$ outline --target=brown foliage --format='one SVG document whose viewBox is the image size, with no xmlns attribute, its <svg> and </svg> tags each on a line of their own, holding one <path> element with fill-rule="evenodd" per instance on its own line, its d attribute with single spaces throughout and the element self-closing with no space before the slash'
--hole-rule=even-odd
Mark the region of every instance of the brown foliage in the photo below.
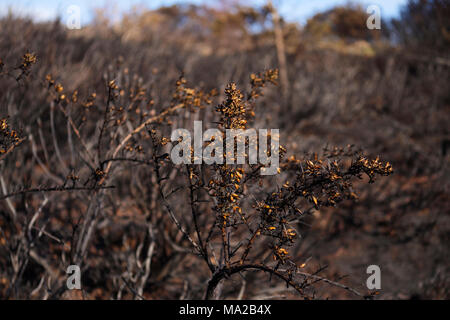
<svg viewBox="0 0 450 320">
<path fill-rule="evenodd" d="M 418 61 L 394 50 L 379 53 L 373 58 L 347 56 L 325 50 L 309 49 L 288 55 L 290 91 L 284 103 L 276 86 L 278 74 L 276 69 L 255 73 L 277 63 L 273 44 L 262 50 L 259 43 L 248 40 L 245 45 L 250 48 L 206 54 L 188 44 L 181 31 L 162 41 L 158 31 L 147 30 L 144 38 L 127 40 L 125 31 L 83 30 L 79 33 L 70 33 L 57 23 L 38 25 L 12 17 L 0 20 L 0 101 L 9 115 L 1 114 L 0 150 L 12 150 L 0 160 L 2 194 L 0 200 L 0 296 L 4 298 L 66 298 L 65 271 L 69 264 L 78 264 L 82 267 L 83 295 L 89 298 L 191 298 L 242 297 L 342 297 L 346 294 L 320 290 L 323 282 L 355 296 L 371 295 L 357 281 L 354 287 L 334 280 L 343 268 L 342 257 L 369 252 L 382 260 L 385 249 L 377 240 L 392 244 L 391 254 L 403 255 L 407 247 L 426 261 L 421 265 L 422 297 L 446 297 L 448 290 L 434 291 L 430 288 L 446 281 L 444 269 L 447 217 L 441 213 L 448 209 L 447 157 L 441 147 L 448 138 L 448 70 L 445 65 Z M 282 140 L 280 174 L 274 177 L 260 177 L 258 165 L 174 165 L 167 156 L 173 143 L 168 139 L 173 128 L 191 128 L 194 120 L 201 119 L 207 127 L 232 128 L 280 128 Z M 411 275 L 406 273 L 400 290 L 387 286 L 388 294 L 411 293 Z M 390 175 L 393 171 L 391 164 L 380 160 L 378 153 L 395 165 L 396 175 L 375 182 L 377 175 Z M 157 12 L 170 20 L 180 12 Z M 220 41 L 203 39 L 208 45 L 220 47 Z M 330 262 L 331 271 L 324 270 L 322 262 Z M 363 145 L 365 154 L 351 144 Z M 24 43 L 12 45 L 22 35 Z M 386 269 L 393 268 L 392 262 L 386 262 Z"/>
</svg>

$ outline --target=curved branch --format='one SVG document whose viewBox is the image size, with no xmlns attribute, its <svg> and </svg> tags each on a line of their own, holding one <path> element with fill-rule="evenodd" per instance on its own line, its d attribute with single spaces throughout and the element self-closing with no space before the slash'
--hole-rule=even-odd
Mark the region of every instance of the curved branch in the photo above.
<svg viewBox="0 0 450 320">
<path fill-rule="evenodd" d="M 225 277 L 233 275 L 233 274 L 252 269 L 270 273 L 270 274 L 275 276 L 286 282 L 287 285 L 292 287 L 303 296 L 303 291 L 301 287 L 297 284 L 289 277 L 267 266 L 260 264 L 244 264 L 242 265 L 236 265 L 229 268 L 224 268 L 216 272 L 213 276 L 208 283 L 205 299 L 208 300 L 212 298 L 216 287 Z"/>
</svg>

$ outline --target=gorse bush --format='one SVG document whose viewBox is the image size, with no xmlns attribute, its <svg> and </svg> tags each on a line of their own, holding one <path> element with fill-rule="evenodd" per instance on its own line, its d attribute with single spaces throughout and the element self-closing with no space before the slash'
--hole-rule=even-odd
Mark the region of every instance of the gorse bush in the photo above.
<svg viewBox="0 0 450 320">
<path fill-rule="evenodd" d="M 261 176 L 259 172 L 263 165 L 201 164 L 174 165 L 168 154 L 173 143 L 168 137 L 169 130 L 182 124 L 186 126 L 195 119 L 205 119 L 216 125 L 223 134 L 221 141 L 225 141 L 225 129 L 249 129 L 260 113 L 257 104 L 268 84 L 277 84 L 278 70 L 270 70 L 250 76 L 250 90 L 245 95 L 234 82 L 227 85 L 223 102 L 211 107 L 218 95 L 217 89 L 206 92 L 199 88 L 190 88 L 183 75 L 177 80 L 170 100 L 157 106 L 139 78 L 133 77 L 119 59 L 116 67 L 108 70 L 104 77 L 104 90 L 100 92 L 83 92 L 77 89 L 67 91 L 66 85 L 56 80 L 57 75 L 47 74 L 40 84 L 46 89 L 50 112 L 49 123 L 50 137 L 39 128 L 40 150 L 37 139 L 29 129 L 28 138 L 32 154 L 23 157 L 24 162 L 31 157 L 42 173 L 0 199 L 7 200 L 11 214 L 2 224 L 3 250 L 8 250 L 12 260 L 3 269 L 9 281 L 2 292 L 5 297 L 62 297 L 67 289 L 63 275 L 68 265 L 77 264 L 84 270 L 95 267 L 95 260 L 102 259 L 104 274 L 99 278 L 114 296 L 142 297 L 152 293 L 149 282 L 163 288 L 170 277 L 164 264 L 154 265 L 175 255 L 179 264 L 198 265 L 200 259 L 209 270 L 207 285 L 198 287 L 194 297 L 214 298 L 220 295 L 218 288 L 222 281 L 248 270 L 263 271 L 293 287 L 302 297 L 311 297 L 308 289 L 318 281 L 324 281 L 360 295 L 359 291 L 302 270 L 303 266 L 289 252 L 290 248 L 300 237 L 296 227 L 305 215 L 324 206 L 334 206 L 345 200 L 358 198 L 351 182 L 366 173 L 372 183 L 377 175 L 390 175 L 393 167 L 377 158 L 371 161 L 352 148 L 327 150 L 308 158 L 286 157 L 287 151 L 282 145 L 279 151 L 281 162 L 276 176 Z M 5 155 L 22 141 L 3 118 L 1 123 L 2 151 Z M 23 55 L 19 76 L 13 77 L 19 87 L 31 81 L 30 72 L 38 57 L 31 53 Z M 126 210 L 137 211 L 136 228 L 146 230 L 139 235 L 115 230 Z M 44 198 L 36 211 L 28 213 L 27 206 L 16 209 L 15 198 L 31 199 L 33 192 Z M 57 116 L 65 120 L 66 145 L 61 148 L 62 128 L 55 125 Z M 27 269 L 39 280 L 37 287 L 26 286 L 24 282 L 27 277 Z M 56 216 L 48 206 L 48 202 L 62 211 Z M 184 261 L 187 253 L 196 258 L 191 262 Z M 55 225 L 50 232 L 45 230 L 47 224 Z M 6 65 L 5 77 L 12 74 Z M 42 245 L 48 242 L 53 243 L 43 250 Z M 53 151 L 45 142 L 50 138 Z M 18 152 L 26 152 L 24 145 Z M 40 266 L 31 268 L 32 262 Z"/>
<path fill-rule="evenodd" d="M 117 26 L 91 25 L 81 30 L 67 30 L 58 21 L 38 24 L 9 16 L 0 19 L 0 298 L 97 299 L 357 298 L 374 296 L 366 287 L 366 265 L 377 264 L 382 268 L 382 291 L 377 297 L 403 297 L 440 298 L 448 296 L 446 265 L 448 234 L 448 138 L 449 70 L 445 57 L 419 56 L 400 47 L 373 50 L 372 55 L 350 55 L 299 36 L 308 31 L 280 21 L 286 44 L 286 84 L 280 79 L 284 72 L 272 68 L 279 64 L 269 12 L 247 11 L 230 15 L 218 10 L 219 21 L 208 20 L 209 11 L 195 10 L 163 10 L 128 18 Z M 226 146 L 226 130 L 279 129 L 279 139 L 273 131 L 267 142 L 279 142 L 279 147 L 268 151 L 266 156 L 280 155 L 275 175 L 261 175 L 262 163 L 251 164 L 249 154 L 244 164 L 196 163 L 196 148 L 189 149 L 189 164 L 174 164 L 170 153 L 181 144 L 171 136 L 179 127 L 194 133 L 197 120 L 202 122 L 204 130 L 215 129 L 215 137 L 201 144 L 203 150 L 219 140 Z M 81 290 L 66 290 L 67 266 L 75 264 L 81 267 Z M 344 34 L 351 38 L 356 20 Z"/>
</svg>

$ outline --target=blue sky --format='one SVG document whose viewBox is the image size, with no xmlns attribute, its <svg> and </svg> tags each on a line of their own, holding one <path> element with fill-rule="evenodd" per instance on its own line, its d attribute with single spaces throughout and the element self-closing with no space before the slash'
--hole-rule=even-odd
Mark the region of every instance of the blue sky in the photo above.
<svg viewBox="0 0 450 320">
<path fill-rule="evenodd" d="M 88 23 L 92 17 L 92 13 L 95 8 L 107 8 L 109 12 L 114 12 L 117 16 L 122 12 L 127 12 L 134 6 L 139 5 L 154 9 L 163 5 L 168 5 L 186 2 L 199 4 L 204 3 L 213 5 L 219 2 L 214 0 L 189 0 L 187 1 L 175 0 L 88 0 L 0 0 L 0 16 L 6 14 L 9 8 L 18 13 L 31 16 L 34 20 L 41 21 L 50 20 L 54 18 L 58 15 L 64 19 L 67 9 L 71 5 L 78 5 L 81 9 L 81 16 L 82 24 Z M 274 0 L 273 3 L 278 7 L 281 14 L 289 21 L 296 21 L 304 24 L 309 17 L 318 12 L 325 10 L 334 6 L 348 3 L 348 0 Z M 405 4 L 408 0 L 370 0 L 366 1 L 352 1 L 352 3 L 358 3 L 366 7 L 372 4 L 378 5 L 381 9 L 382 18 L 390 18 L 398 15 L 400 6 Z M 266 2 L 263 0 L 249 0 L 240 2 L 251 5 L 254 4 L 259 5 Z"/>
</svg>

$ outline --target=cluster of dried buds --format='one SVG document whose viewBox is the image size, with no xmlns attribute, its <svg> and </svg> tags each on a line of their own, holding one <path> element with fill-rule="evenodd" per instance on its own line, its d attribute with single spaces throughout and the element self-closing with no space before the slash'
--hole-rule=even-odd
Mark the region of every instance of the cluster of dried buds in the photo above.
<svg viewBox="0 0 450 320">
<path fill-rule="evenodd" d="M 217 95 L 217 90 L 212 90 L 206 93 L 204 91 L 186 87 L 187 80 L 182 76 L 176 81 L 176 88 L 174 93 L 172 97 L 172 107 L 178 105 L 183 105 L 183 107 L 191 111 L 196 111 L 194 110 L 200 109 L 212 103 L 212 98 Z"/>
<path fill-rule="evenodd" d="M 230 83 L 225 90 L 226 100 L 216 108 L 216 111 L 220 112 L 221 116 L 220 123 L 223 128 L 228 129 L 245 129 L 247 122 L 246 107 L 243 101 L 243 95 L 237 87 L 235 83 Z"/>
<path fill-rule="evenodd" d="M 392 166 L 389 162 L 383 163 L 377 156 L 376 159 L 370 160 L 360 155 L 357 160 L 353 163 L 349 170 L 351 172 L 353 172 L 359 176 L 362 172 L 366 173 L 369 178 L 369 183 L 373 183 L 375 179 L 376 174 L 380 175 L 385 176 L 392 174 L 393 170 Z"/>
<path fill-rule="evenodd" d="M 261 89 L 265 87 L 267 83 L 274 84 L 272 85 L 277 85 L 277 81 L 279 74 L 278 69 L 270 69 L 263 72 L 256 74 L 251 74 L 250 76 L 250 80 L 252 88 L 252 89 L 249 95 L 249 100 L 258 98 L 260 95 L 264 95 Z"/>
<path fill-rule="evenodd" d="M 36 63 L 37 59 L 36 55 L 33 53 L 26 52 L 22 57 L 22 61 L 20 66 L 18 67 L 23 70 L 22 71 L 26 72 L 25 71 L 29 70 L 29 69 L 32 65 Z"/>
<path fill-rule="evenodd" d="M 2 118 L 1 120 L 0 118 L 0 155 L 7 153 L 10 148 L 14 148 L 16 146 L 20 143 L 21 139 L 18 134 L 15 130 L 11 129 L 6 118 Z"/>
<path fill-rule="evenodd" d="M 283 262 L 288 254 L 282 249 L 292 243 L 297 233 L 291 226 L 292 222 L 297 220 L 304 213 L 299 207 L 304 207 L 305 201 L 311 205 L 311 209 L 319 210 L 321 206 L 333 206 L 346 199 L 354 200 L 358 198 L 353 189 L 352 182 L 353 178 L 361 178 L 364 173 L 369 177 L 369 182 L 373 182 L 376 175 L 388 176 L 394 172 L 390 162 L 384 163 L 378 157 L 372 161 L 355 152 L 346 151 L 349 159 L 356 158 L 356 160 L 346 161 L 341 152 L 322 159 L 318 158 L 317 154 L 309 159 L 298 160 L 293 155 L 281 164 L 283 170 L 295 178 L 291 181 L 287 180 L 277 191 L 267 195 L 266 199 L 257 203 L 255 207 L 260 213 L 260 224 L 259 229 L 262 233 L 275 239 L 273 246 L 275 260 Z"/>
<path fill-rule="evenodd" d="M 216 175 L 209 183 L 210 194 L 216 198 L 217 202 L 216 206 L 213 208 L 216 213 L 217 211 L 219 223 L 222 227 L 233 226 L 237 224 L 246 222 L 246 217 L 239 203 L 243 195 L 243 188 L 241 184 L 242 182 L 244 171 L 242 168 L 236 168 L 225 164 L 218 166 L 218 171 Z"/>
<path fill-rule="evenodd" d="M 76 90 L 71 94 L 64 92 L 64 88 L 62 84 L 54 80 L 51 74 L 47 74 L 45 78 L 46 84 L 47 82 L 48 89 L 52 89 L 51 93 L 55 102 L 59 103 L 63 103 L 65 105 L 70 102 L 76 103 L 78 100 L 78 91 Z"/>
<path fill-rule="evenodd" d="M 17 78 L 16 79 L 17 81 L 21 79 L 24 76 L 28 76 L 31 70 L 32 65 L 33 65 L 37 62 L 37 58 L 36 54 L 28 52 L 22 56 L 22 60 L 20 64 L 20 65 L 16 68 L 21 70 L 21 72 Z"/>
</svg>

